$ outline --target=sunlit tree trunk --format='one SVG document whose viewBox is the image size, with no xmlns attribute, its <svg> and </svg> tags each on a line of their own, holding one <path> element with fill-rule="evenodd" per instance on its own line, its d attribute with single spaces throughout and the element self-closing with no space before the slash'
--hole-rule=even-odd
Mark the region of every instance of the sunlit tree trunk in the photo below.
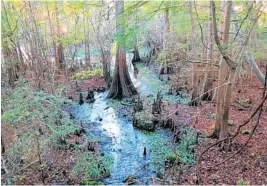
<svg viewBox="0 0 267 186">
<path fill-rule="evenodd" d="M 138 93 L 132 82 L 128 71 L 126 60 L 125 39 L 124 21 L 123 17 L 124 1 L 115 1 L 116 23 L 116 31 L 120 38 L 118 39 L 115 63 L 115 68 L 113 76 L 112 82 L 108 96 L 108 98 L 120 98 L 129 97 Z"/>
<path fill-rule="evenodd" d="M 227 120 L 228 123 L 228 118 L 229 113 L 224 113 L 224 111 L 230 112 L 229 111 L 229 110 L 224 107 L 225 99 L 230 99 L 226 96 L 225 98 L 226 86 L 224 86 L 225 80 L 228 79 L 229 75 L 227 67 L 227 63 L 223 57 L 221 57 L 219 71 L 217 95 L 216 113 L 215 128 L 212 137 L 217 138 L 222 138 L 227 135 L 227 123 L 224 123 L 224 120 Z M 232 1 L 228 1 L 226 7 L 225 13 L 224 15 L 224 19 L 222 39 L 224 46 L 228 45 L 230 26 L 230 22 L 232 6 Z M 215 9 L 214 1 L 212 9 L 213 8 Z M 218 30 L 214 30 L 214 32 L 217 31 Z M 214 19 L 215 15 L 213 15 Z"/>
</svg>

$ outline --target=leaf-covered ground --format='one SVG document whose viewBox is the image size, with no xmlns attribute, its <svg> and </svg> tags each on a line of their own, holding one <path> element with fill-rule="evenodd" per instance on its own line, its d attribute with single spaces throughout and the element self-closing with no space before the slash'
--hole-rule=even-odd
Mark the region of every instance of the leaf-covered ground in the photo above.
<svg viewBox="0 0 267 186">
<path fill-rule="evenodd" d="M 265 103 L 264 111 L 260 120 L 259 126 L 253 135 L 252 139 L 248 143 L 241 152 L 225 163 L 215 167 L 212 167 L 216 164 L 231 156 L 248 138 L 249 134 L 241 134 L 244 133 L 250 133 L 253 127 L 256 123 L 256 117 L 246 126 L 242 127 L 241 132 L 234 140 L 231 151 L 227 152 L 219 150 L 216 146 L 206 153 L 203 158 L 200 165 L 202 184 L 267 184 L 267 116 L 266 111 L 267 103 Z M 261 101 L 263 89 L 263 85 L 252 75 L 252 79 L 245 77 L 241 77 L 240 81 L 234 90 L 234 93 L 232 97 L 232 104 L 230 108 L 229 127 L 229 131 L 233 134 L 236 130 L 238 126 L 242 124 L 245 120 L 249 119 L 251 114 Z M 174 117 L 177 123 L 181 123 L 185 122 L 190 124 L 198 132 L 203 132 L 207 135 L 211 134 L 214 128 L 215 120 L 215 103 L 202 103 L 202 106 L 194 108 L 183 105 L 178 105 L 178 109 L 175 105 L 168 105 L 169 113 L 173 113 L 172 117 Z M 196 184 L 196 165 L 184 171 L 180 176 L 178 175 L 174 176 L 177 180 L 181 184 Z M 200 137 L 199 144 L 196 149 L 198 155 L 210 145 L 216 141 L 216 140 L 204 137 Z M 236 99 L 251 100 L 251 104 L 248 108 L 244 108 L 236 102 Z M 174 114 L 176 110 L 178 110 L 178 115 Z"/>
<path fill-rule="evenodd" d="M 265 103 L 265 108 L 261 118 L 259 126 L 252 138 L 242 151 L 233 158 L 220 166 L 212 167 L 217 163 L 232 155 L 248 138 L 249 135 L 240 133 L 233 143 L 231 151 L 220 151 L 217 147 L 213 148 L 203 156 L 200 166 L 202 180 L 201 184 L 267 184 L 267 115 L 266 113 L 267 103 Z M 198 107 L 190 107 L 185 105 L 169 103 L 168 101 L 164 101 L 164 106 L 170 116 L 174 118 L 175 122 L 180 125 L 186 123 L 202 134 L 199 138 L 199 143 L 195 149 L 197 156 L 210 145 L 217 141 L 206 137 L 206 135 L 211 134 L 213 130 L 215 121 L 215 103 L 203 103 Z M 255 108 L 261 100 L 263 87 L 253 75 L 251 79 L 246 77 L 242 77 L 239 83 L 234 90 L 232 101 L 232 105 L 230 108 L 230 118 L 229 125 L 230 133 L 234 133 L 238 125 L 242 124 L 246 120 L 248 119 Z M 74 176 L 72 171 L 78 159 L 78 155 L 74 148 L 70 149 L 60 149 L 48 148 L 43 160 L 51 163 L 46 163 L 44 167 L 46 179 L 46 183 L 61 184 L 70 184 L 77 183 L 84 177 L 80 176 Z M 184 165 L 182 169 L 179 167 L 174 167 L 169 170 L 171 181 L 166 183 L 183 184 L 196 184 L 196 164 Z M 41 183 L 40 178 L 40 173 L 32 170 L 40 170 L 38 163 L 34 163 L 25 170 L 21 176 L 16 178 L 16 184 L 26 184 Z M 77 83 L 82 91 L 87 91 L 88 88 L 93 89 L 97 87 L 106 87 L 103 78 L 95 77 Z M 4 140 L 7 147 L 13 143 L 15 139 L 13 130 L 3 122 L 2 131 L 6 131 Z M 72 134 L 68 140 L 74 144 L 83 144 L 85 139 Z M 71 96 L 78 101 L 78 95 L 75 90 L 75 83 L 72 83 L 72 89 L 65 95 Z M 241 132 L 247 131 L 249 134 L 256 121 L 255 117 L 248 125 L 242 128 Z M 243 100 L 250 100 L 251 104 L 246 108 L 238 103 L 236 99 Z M 154 183 L 163 183 L 157 181 Z M 81 152 L 86 151 L 81 149 Z"/>
</svg>

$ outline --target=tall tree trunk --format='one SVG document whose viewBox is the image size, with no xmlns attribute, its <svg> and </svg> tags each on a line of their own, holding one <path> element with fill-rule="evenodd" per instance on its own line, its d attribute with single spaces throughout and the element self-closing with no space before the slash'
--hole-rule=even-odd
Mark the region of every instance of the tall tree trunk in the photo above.
<svg viewBox="0 0 267 186">
<path fill-rule="evenodd" d="M 47 12 L 48 16 L 48 20 L 50 31 L 50 33 L 52 37 L 51 36 L 52 40 L 53 47 L 54 53 L 54 57 L 55 59 L 56 47 L 55 41 L 53 36 L 54 32 L 54 29 L 53 29 L 51 17 L 48 5 L 47 1 L 46 4 Z"/>
<path fill-rule="evenodd" d="M 42 84 L 41 81 L 42 79 L 41 77 L 42 75 L 44 80 L 44 74 L 43 72 L 44 68 L 43 64 L 42 57 L 41 49 L 39 39 L 39 34 L 37 24 L 35 18 L 35 12 L 32 11 L 35 10 L 34 3 L 32 4 L 29 0 L 28 5 L 32 24 L 31 27 L 32 35 L 31 44 L 32 60 L 34 65 L 35 79 L 38 88 L 40 89 Z"/>
<path fill-rule="evenodd" d="M 141 61 L 138 48 L 137 45 L 138 44 L 137 39 L 137 35 L 135 38 L 134 50 L 133 53 L 134 55 L 132 61 L 132 63 L 135 62 Z M 137 17 L 137 9 L 136 7 L 135 14 L 136 14 L 135 17 L 135 26 L 137 26 L 137 20 L 138 22 Z"/>
<path fill-rule="evenodd" d="M 101 48 L 101 55 L 103 67 L 103 73 L 106 84 L 107 82 L 107 84 L 109 88 L 111 83 L 110 70 L 111 55 L 110 51 L 106 52 L 104 51 L 102 47 Z"/>
<path fill-rule="evenodd" d="M 61 32 L 59 18 L 59 14 L 58 9 L 57 2 L 55 2 L 55 7 L 56 17 L 55 15 L 56 20 L 56 24 L 57 30 L 56 32 L 57 38 L 55 54 L 55 63 L 58 68 L 62 68 L 63 67 L 64 59 L 64 55 L 63 48 L 61 40 Z"/>
<path fill-rule="evenodd" d="M 138 93 L 132 82 L 129 74 L 126 61 L 125 40 L 124 20 L 123 17 L 124 1 L 115 1 L 116 22 L 116 33 L 122 37 L 118 40 L 117 47 L 115 63 L 115 68 L 112 81 L 111 87 L 109 92 L 108 97 L 109 98 L 119 99 L 125 97 L 129 97 Z"/>
<path fill-rule="evenodd" d="M 91 69 L 92 69 L 91 62 L 90 49 L 89 38 L 90 32 L 89 34 L 89 29 L 87 28 L 89 25 L 88 18 L 84 13 L 85 18 L 84 16 L 84 23 L 85 21 L 84 28 L 84 32 L 85 44 L 84 42 L 85 48 L 85 52 L 86 66 L 90 68 Z"/>
<path fill-rule="evenodd" d="M 169 8 L 166 8 L 165 11 L 165 35 L 166 33 L 165 37 L 169 36 L 168 35 L 169 32 L 170 34 L 170 25 L 169 12 Z M 165 41 L 166 43 L 166 40 Z"/>
<path fill-rule="evenodd" d="M 168 52 L 167 49 L 168 51 L 166 44 L 167 46 L 167 42 L 170 31 L 170 27 L 169 12 L 169 8 L 167 8 L 164 10 L 163 23 L 164 21 L 163 28 L 164 32 L 163 33 L 163 50 L 164 52 Z M 167 56 L 161 65 L 159 72 L 159 76 L 161 74 L 167 74 L 168 72 L 168 65 Z"/>
<path fill-rule="evenodd" d="M 202 98 L 203 101 L 211 101 L 213 96 L 212 85 L 213 87 L 213 80 L 211 72 L 212 68 L 211 69 L 212 65 L 207 64 L 206 67 L 206 71 L 204 77 L 203 89 Z M 210 9 L 209 13 L 210 19 L 208 25 L 209 29 L 208 32 L 208 36 L 207 53 L 207 60 L 210 64 L 214 63 L 212 61 L 212 52 L 213 48 L 212 39 L 212 17 L 211 12 L 212 14 L 211 7 L 211 1 L 210 4 Z"/>
<path fill-rule="evenodd" d="M 227 82 L 225 80 L 230 77 L 229 76 L 228 70 L 227 68 L 227 64 L 224 58 L 222 57 L 221 56 L 219 71 L 217 95 L 216 113 L 215 128 L 212 137 L 217 138 L 222 138 L 227 135 L 227 123 L 224 123 L 224 120 L 227 120 L 228 123 L 228 118 L 229 113 L 224 113 L 224 111 L 229 112 L 229 110 L 224 108 L 225 99 L 228 99 L 228 97 L 225 97 L 225 92 L 227 91 L 226 86 L 222 85 Z M 228 45 L 230 26 L 230 22 L 232 6 L 232 1 L 228 1 L 227 4 L 224 16 L 223 32 L 222 39 L 223 43 L 224 41 L 224 46 Z M 212 13 L 215 14 L 215 4 L 216 3 L 212 2 L 212 9 L 213 9 Z M 214 14 L 212 19 L 216 18 Z M 214 32 L 217 32 L 217 29 L 214 29 Z M 213 24 L 214 24 L 214 20 L 213 19 Z M 216 25 L 212 26 L 216 27 Z"/>
<path fill-rule="evenodd" d="M 192 11 L 193 7 L 193 1 L 189 1 L 189 9 L 191 25 L 191 44 L 192 58 L 195 59 L 197 54 L 196 53 L 196 40 L 195 25 L 195 21 L 194 16 Z M 196 106 L 198 105 L 200 101 L 198 97 L 198 88 L 197 81 L 198 83 L 196 72 L 197 68 L 197 64 L 193 64 L 192 73 L 192 85 L 191 100 L 190 105 L 192 106 Z"/>
</svg>

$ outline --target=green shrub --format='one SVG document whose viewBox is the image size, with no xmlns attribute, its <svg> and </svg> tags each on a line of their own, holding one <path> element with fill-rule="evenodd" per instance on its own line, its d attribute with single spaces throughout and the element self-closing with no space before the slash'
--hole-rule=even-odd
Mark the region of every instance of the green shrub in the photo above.
<svg viewBox="0 0 267 186">
<path fill-rule="evenodd" d="M 238 181 L 237 185 L 250 185 L 249 181 L 242 179 Z"/>
<path fill-rule="evenodd" d="M 168 163 L 172 165 L 176 163 L 179 163 L 180 160 L 178 159 L 180 159 L 178 155 L 173 153 L 169 154 L 168 154 L 165 159 Z"/>
<path fill-rule="evenodd" d="M 158 177 L 161 177 L 158 175 L 164 175 L 165 169 L 165 160 L 168 155 L 173 153 L 173 152 L 170 146 L 168 146 L 168 144 L 172 144 L 171 139 L 165 139 L 167 138 L 162 135 L 164 134 L 156 133 L 148 133 L 149 136 L 148 141 L 150 148 L 150 149 L 153 154 L 152 159 L 152 163 L 154 167 L 155 165 L 155 170 L 157 170 Z"/>
<path fill-rule="evenodd" d="M 197 140 L 196 135 L 193 128 L 186 126 L 185 126 L 181 128 L 181 139 L 178 144 L 174 144 L 174 146 L 170 145 L 172 144 L 171 139 L 165 139 L 167 138 L 158 133 L 148 133 L 149 137 L 149 141 L 148 142 L 150 146 L 150 150 L 153 152 L 152 161 L 153 164 L 156 168 L 158 176 L 159 175 L 164 175 L 165 169 L 165 161 L 166 161 L 171 164 L 173 164 L 178 163 L 182 165 L 185 164 L 191 164 L 195 162 L 195 156 L 192 148 L 196 144 Z"/>
<path fill-rule="evenodd" d="M 106 155 L 102 156 L 99 154 L 91 152 L 83 152 L 78 155 L 78 159 L 72 171 L 72 176 L 77 176 L 82 174 L 84 177 L 84 178 L 89 180 L 92 179 L 100 179 L 105 177 L 109 175 L 110 173 L 110 169 L 113 162 L 113 157 L 109 155 Z"/>
<path fill-rule="evenodd" d="M 103 70 L 100 68 L 95 68 L 92 70 L 84 71 L 80 73 L 73 74 L 71 77 L 72 80 L 78 80 L 78 79 L 82 80 L 86 79 L 90 77 L 99 76 L 103 76 Z"/>
<path fill-rule="evenodd" d="M 195 158 L 192 147 L 196 144 L 197 140 L 197 138 L 193 128 L 186 126 L 181 129 L 181 139 L 179 142 L 179 143 L 176 148 L 176 154 L 177 152 L 180 158 L 180 162 L 185 164 L 189 163 L 190 164 L 195 162 Z"/>
<path fill-rule="evenodd" d="M 161 52 L 160 52 L 156 60 L 156 63 L 161 64 L 165 62 L 163 61 L 167 61 L 166 60 L 169 55 L 167 52 L 163 51 Z"/>
<path fill-rule="evenodd" d="M 18 82 L 18 86 L 2 98 L 2 106 L 3 110 L 2 115 L 2 121 L 13 127 L 16 135 L 16 139 L 14 145 L 7 152 L 9 162 L 13 162 L 10 169 L 16 168 L 18 164 L 17 160 L 24 159 L 25 164 L 36 160 L 37 158 L 36 149 L 38 144 L 40 147 L 40 153 L 43 153 L 43 150 L 50 145 L 55 146 L 62 146 L 62 143 L 70 134 L 75 132 L 78 128 L 76 124 L 72 121 L 66 113 L 62 112 L 62 105 L 65 103 L 71 104 L 71 101 L 56 95 L 50 95 L 44 92 L 33 89 L 25 79 L 20 79 Z"/>
<path fill-rule="evenodd" d="M 80 185 L 104 185 L 102 184 L 104 183 L 95 181 L 87 180 L 82 180 L 80 183 Z"/>
</svg>

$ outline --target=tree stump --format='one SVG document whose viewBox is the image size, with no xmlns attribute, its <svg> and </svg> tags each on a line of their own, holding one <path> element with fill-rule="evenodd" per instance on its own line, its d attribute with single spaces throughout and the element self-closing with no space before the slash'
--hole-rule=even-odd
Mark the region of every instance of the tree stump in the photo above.
<svg viewBox="0 0 267 186">
<path fill-rule="evenodd" d="M 173 90 L 173 86 L 172 85 L 168 91 L 168 95 L 172 95 L 173 93 L 172 94 Z"/>
<path fill-rule="evenodd" d="M 135 45 L 133 53 L 134 55 L 132 60 L 133 64 L 135 62 L 137 62 L 141 60 L 138 49 Z"/>
<path fill-rule="evenodd" d="M 161 98 L 160 91 L 157 93 L 156 100 L 154 98 L 154 103 L 152 105 L 152 114 L 161 114 L 161 109 L 162 111 L 161 106 L 162 102 L 163 103 Z"/>
<path fill-rule="evenodd" d="M 135 65 L 134 68 L 134 76 L 136 79 L 139 72 L 137 67 Z"/>
<path fill-rule="evenodd" d="M 88 94 L 86 98 L 86 102 L 89 103 L 93 103 L 95 100 L 94 96 L 94 92 L 92 90 L 88 89 Z"/>
<path fill-rule="evenodd" d="M 84 104 L 83 96 L 81 92 L 80 91 L 79 98 L 79 103 L 80 105 Z"/>
<path fill-rule="evenodd" d="M 201 104 L 201 101 L 199 97 L 198 93 L 196 89 L 193 89 L 191 96 L 191 101 L 189 102 L 189 106 L 194 106 L 195 107 Z"/>
<path fill-rule="evenodd" d="M 75 119 L 75 118 L 71 112 L 70 113 L 70 119 Z"/>
<path fill-rule="evenodd" d="M 174 124 L 173 118 L 167 118 L 167 120 L 165 121 L 163 121 L 163 126 L 161 127 L 166 128 L 172 128 Z"/>
<path fill-rule="evenodd" d="M 141 100 L 140 95 L 139 93 L 137 103 L 134 108 L 134 112 L 138 112 L 143 110 L 143 102 Z"/>
</svg>

